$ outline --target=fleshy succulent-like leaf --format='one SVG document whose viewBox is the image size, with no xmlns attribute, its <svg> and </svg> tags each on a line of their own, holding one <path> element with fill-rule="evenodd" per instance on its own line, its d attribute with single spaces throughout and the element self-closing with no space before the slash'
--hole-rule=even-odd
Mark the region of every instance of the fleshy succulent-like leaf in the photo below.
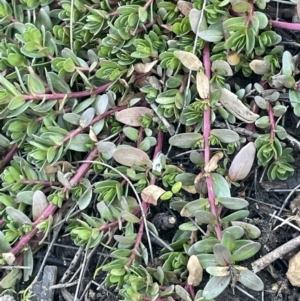
<svg viewBox="0 0 300 301">
<path fill-rule="evenodd" d="M 261 244 L 257 242 L 253 242 L 243 246 L 234 252 L 233 251 L 232 258 L 235 261 L 242 261 L 252 257 L 253 256 L 260 250 L 261 246 Z"/>
<path fill-rule="evenodd" d="M 169 139 L 169 143 L 174 146 L 182 148 L 190 148 L 193 146 L 202 139 L 202 135 L 198 133 L 181 133 L 183 134 L 178 134 L 173 136 Z"/>
<path fill-rule="evenodd" d="M 5 237 L 2 231 L 0 231 L 0 254 L 4 253 L 9 252 L 11 248 L 9 243 L 5 240 Z"/>
<path fill-rule="evenodd" d="M 116 120 L 127 125 L 136 127 L 141 126 L 141 124 L 139 120 L 140 118 L 141 117 L 146 114 L 151 114 L 149 115 L 153 116 L 153 110 L 143 107 L 131 107 L 133 108 L 128 108 L 123 110 L 119 112 L 116 112 L 115 117 L 116 115 Z"/>
<path fill-rule="evenodd" d="M 229 169 L 228 173 L 228 177 L 229 177 L 231 181 L 237 181 L 245 179 L 249 173 L 252 167 L 255 157 L 256 149 L 253 142 L 249 142 L 247 145 L 242 148 L 234 158 Z M 247 160 L 244 159 L 247 158 Z"/>
<path fill-rule="evenodd" d="M 208 299 L 212 299 L 216 297 L 222 293 L 229 284 L 231 279 L 231 276 L 229 275 L 227 276 L 213 276 L 207 283 L 203 291 L 203 294 L 204 298 Z"/>
<path fill-rule="evenodd" d="M 254 225 L 245 222 L 239 221 L 233 221 L 232 224 L 234 226 L 238 226 L 242 227 L 249 238 L 253 239 L 257 239 L 261 234 L 261 232 L 259 228 Z"/>
<path fill-rule="evenodd" d="M 221 203 L 223 206 L 229 209 L 238 210 L 246 207 L 250 204 L 245 200 L 240 198 L 228 197 L 219 197 L 215 199 L 218 201 L 217 202 Z"/>
<path fill-rule="evenodd" d="M 244 286 L 256 291 L 262 291 L 264 288 L 264 284 L 260 278 L 253 272 L 249 270 L 243 270 L 245 271 L 241 271 L 239 277 L 238 276 L 238 281 L 242 283 Z"/>
<path fill-rule="evenodd" d="M 229 266 L 232 262 L 232 257 L 230 252 L 224 245 L 220 244 L 216 244 L 214 247 L 214 253 L 216 261 L 222 266 Z"/>
<path fill-rule="evenodd" d="M 24 213 L 19 210 L 9 206 L 7 207 L 6 208 L 6 213 L 16 222 L 22 225 L 25 224 L 32 224 L 32 222 Z"/>
<path fill-rule="evenodd" d="M 212 135 L 216 137 L 221 141 L 219 142 L 226 143 L 234 143 L 238 141 L 239 139 L 239 135 L 235 132 L 231 130 L 225 129 L 212 129 L 211 132 Z"/>
<path fill-rule="evenodd" d="M 38 190 L 39 191 L 34 192 L 32 204 L 32 211 L 33 221 L 35 221 L 42 215 L 44 211 L 47 207 L 49 203 L 44 193 L 43 192 Z"/>
<path fill-rule="evenodd" d="M 120 164 L 122 165 L 131 167 L 135 165 L 142 164 L 148 164 L 150 161 L 149 156 L 143 151 L 133 147 L 127 146 L 125 147 L 120 147 L 115 150 L 113 154 L 113 158 Z"/>
</svg>

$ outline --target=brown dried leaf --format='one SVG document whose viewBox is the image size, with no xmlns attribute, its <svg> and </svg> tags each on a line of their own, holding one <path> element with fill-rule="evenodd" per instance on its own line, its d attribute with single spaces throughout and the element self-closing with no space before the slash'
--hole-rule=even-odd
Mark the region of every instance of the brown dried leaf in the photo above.
<svg viewBox="0 0 300 301">
<path fill-rule="evenodd" d="M 113 154 L 113 157 L 119 164 L 130 167 L 143 163 L 141 164 L 146 164 L 151 161 L 150 160 L 148 155 L 143 151 L 133 147 L 128 146 L 124 147 L 120 147 L 115 150 Z"/>
<path fill-rule="evenodd" d="M 205 172 L 210 173 L 208 172 L 212 172 L 217 169 L 218 165 L 218 161 L 222 159 L 224 155 L 223 154 L 222 152 L 217 152 L 216 154 L 212 156 L 209 162 L 204 168 Z"/>
<path fill-rule="evenodd" d="M 255 158 L 256 150 L 256 149 L 253 142 L 250 142 L 242 148 L 234 158 L 231 165 L 229 169 L 228 176 L 231 181 L 237 181 L 245 179 L 249 173 L 252 167 Z"/>
<path fill-rule="evenodd" d="M 89 137 L 90 137 L 92 141 L 97 143 L 98 141 L 97 137 L 94 131 L 92 126 L 90 126 L 89 129 Z"/>
<path fill-rule="evenodd" d="M 248 123 L 252 123 L 256 121 L 260 116 L 254 113 L 247 107 L 243 104 L 241 100 L 239 100 L 237 96 L 233 93 L 225 88 L 221 88 L 221 94 L 220 101 L 223 106 L 231 113 L 237 118 L 244 122 Z"/>
<path fill-rule="evenodd" d="M 151 71 L 152 68 L 157 64 L 158 60 L 156 60 L 150 63 L 138 63 L 134 64 L 134 70 L 139 73 L 146 73 L 150 71 Z"/>
<path fill-rule="evenodd" d="M 194 185 L 196 190 L 199 194 L 207 194 L 207 189 L 206 178 L 205 178 L 203 173 L 199 173 L 196 177 L 194 181 Z"/>
<path fill-rule="evenodd" d="M 210 94 L 210 89 L 209 80 L 207 76 L 202 72 L 198 72 L 196 78 L 197 91 L 198 91 L 200 98 L 204 99 L 208 99 Z"/>
<path fill-rule="evenodd" d="M 195 186 L 191 185 L 187 186 L 183 185 L 181 188 L 187 192 L 191 194 L 196 194 L 197 192 Z"/>
<path fill-rule="evenodd" d="M 269 72 L 271 67 L 270 62 L 266 61 L 265 61 L 254 59 L 249 64 L 249 65 L 253 72 L 259 75 L 263 75 Z"/>
<path fill-rule="evenodd" d="M 141 126 L 139 119 L 142 115 L 147 114 L 154 115 L 153 110 L 145 107 L 131 107 L 133 108 L 128 108 L 121 111 L 115 113 L 116 120 L 127 125 L 139 127 L 137 126 Z"/>
<path fill-rule="evenodd" d="M 293 286 L 295 286 L 300 287 L 300 272 L 299 274 L 300 266 L 300 252 L 297 253 L 297 254 L 292 257 L 289 261 L 289 267 L 287 273 L 286 272 L 287 277 Z"/>
<path fill-rule="evenodd" d="M 190 70 L 195 71 L 197 71 L 203 67 L 203 65 L 199 58 L 194 54 L 190 52 L 179 50 L 175 51 L 174 52 L 174 56 L 178 58 L 184 66 Z"/>
<path fill-rule="evenodd" d="M 16 259 L 15 255 L 13 253 L 7 252 L 9 253 L 2 253 L 1 255 L 5 261 L 8 265 L 13 265 Z"/>
<path fill-rule="evenodd" d="M 143 190 L 141 194 L 142 200 L 147 203 L 151 204 L 155 206 L 157 205 L 157 201 L 163 193 L 167 192 L 166 191 L 160 187 L 155 185 L 150 185 L 143 189 Z"/>
<path fill-rule="evenodd" d="M 197 286 L 201 283 L 203 275 L 203 269 L 196 255 L 192 255 L 189 259 L 187 264 L 187 268 L 189 272 L 188 281 L 187 279 L 188 284 L 193 286 Z"/>
<path fill-rule="evenodd" d="M 179 0 L 177 3 L 177 7 L 184 16 L 190 15 L 189 14 L 190 12 L 193 7 L 193 4 L 190 2 L 185 1 L 181 0 Z"/>
</svg>

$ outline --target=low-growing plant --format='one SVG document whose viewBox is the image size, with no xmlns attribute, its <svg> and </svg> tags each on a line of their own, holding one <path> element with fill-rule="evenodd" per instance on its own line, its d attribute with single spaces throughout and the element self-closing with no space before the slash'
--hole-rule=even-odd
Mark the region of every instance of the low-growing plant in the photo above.
<svg viewBox="0 0 300 301">
<path fill-rule="evenodd" d="M 288 109 L 280 100 L 281 88 L 287 89 L 295 115 L 300 116 L 300 96 L 294 58 L 279 45 L 281 38 L 270 26 L 267 15 L 262 12 L 268 2 L 263 0 L 251 1 L 154 1 L 78 1 L 0 0 L 0 24 L 2 31 L 0 45 L 0 118 L 2 126 L 0 145 L 5 151 L 1 164 L 0 225 L 0 264 L 11 266 L 15 264 L 26 266 L 24 270 L 14 268 L 3 276 L 0 282 L 1 290 L 10 294 L 21 277 L 26 283 L 33 274 L 34 252 L 41 248 L 33 240 L 42 244 L 56 225 L 55 213 L 61 210 L 80 210 L 67 219 L 63 232 L 69 234 L 74 244 L 89 249 L 102 245 L 110 254 L 109 260 L 94 268 L 94 277 L 105 271 L 105 286 L 116 290 L 124 300 L 180 300 L 209 301 L 221 294 L 230 283 L 234 289 L 237 282 L 253 290 L 263 291 L 264 286 L 259 277 L 240 263 L 254 256 L 260 249 L 258 228 L 243 221 L 249 214 L 247 200 L 231 195 L 231 184 L 238 186 L 250 173 L 256 157 L 258 165 L 266 167 L 269 180 L 285 180 L 293 174 L 291 149 L 282 144 L 287 132 L 279 122 Z M 159 230 L 146 214 L 154 207 L 166 202 L 181 220 L 168 243 L 163 242 L 158 265 L 154 266 L 151 237 L 159 237 Z M 255 141 L 248 141 L 231 129 L 214 129 L 216 119 L 232 123 L 240 122 L 257 127 L 260 135 Z M 195 168 L 187 171 L 170 159 L 175 148 L 189 151 L 189 160 Z M 228 79 L 238 75 L 250 76 L 253 72 L 262 76 L 262 83 L 229 86 Z M 296 25 L 272 21 L 273 26 L 294 29 Z M 30 300 L 31 286 L 28 282 L 28 288 L 17 293 Z M 210 275 L 206 284 L 202 282 L 203 269 Z M 249 103 L 254 98 L 255 105 Z"/>
</svg>

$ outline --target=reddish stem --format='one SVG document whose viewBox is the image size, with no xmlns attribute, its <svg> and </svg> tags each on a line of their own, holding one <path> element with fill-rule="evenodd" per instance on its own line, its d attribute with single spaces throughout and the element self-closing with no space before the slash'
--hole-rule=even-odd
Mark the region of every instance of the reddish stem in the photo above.
<svg viewBox="0 0 300 301">
<path fill-rule="evenodd" d="M 126 106 L 120 106 L 122 107 L 117 107 L 111 110 L 106 112 L 101 115 L 94 118 L 90 124 L 91 125 L 92 125 L 101 120 L 109 116 L 118 111 L 122 110 L 126 108 Z M 81 127 L 78 128 L 72 131 L 67 135 L 66 135 L 62 141 L 64 143 L 68 141 L 72 138 L 76 136 L 76 135 L 80 133 L 85 129 Z M 56 145 L 56 148 L 60 147 L 58 146 L 60 145 Z"/>
<path fill-rule="evenodd" d="M 13 157 L 15 153 L 16 153 L 18 149 L 18 145 L 16 144 L 13 145 L 13 146 L 5 156 L 1 163 L 0 168 L 1 169 L 3 169 L 9 162 Z"/>
<path fill-rule="evenodd" d="M 271 20 L 271 23 L 273 27 L 285 29 L 289 30 L 300 31 L 300 23 L 291 23 L 279 21 L 273 20 Z"/>
<path fill-rule="evenodd" d="M 254 5 L 253 0 L 249 0 L 248 2 L 251 6 L 251 8 L 247 16 L 246 24 L 244 24 L 248 27 L 250 25 L 252 16 L 253 16 L 254 12 Z"/>
<path fill-rule="evenodd" d="M 268 113 L 271 126 L 270 135 L 270 140 L 273 140 L 275 138 L 275 134 L 276 126 L 274 114 L 272 106 L 270 102 L 269 101 L 268 108 Z"/>
<path fill-rule="evenodd" d="M 61 186 L 61 183 L 57 181 L 53 182 L 41 180 L 23 180 L 22 183 L 28 185 L 33 185 L 42 184 L 44 186 Z"/>
<path fill-rule="evenodd" d="M 203 115 L 204 123 L 203 135 L 204 143 L 204 153 L 205 165 L 209 163 L 210 157 L 210 151 L 209 140 L 211 128 L 211 122 L 210 118 L 211 110 L 210 106 L 208 106 Z M 208 195 L 210 206 L 210 211 L 218 217 L 218 213 L 216 209 L 215 201 L 215 197 L 213 189 L 213 182 L 210 174 L 206 178 L 207 187 L 208 191 Z M 209 45 L 210 44 L 206 43 L 203 52 L 203 62 L 206 76 L 210 79 L 211 75 L 211 71 L 210 52 Z M 216 235 L 218 239 L 221 240 L 221 226 L 218 220 L 215 226 Z"/>
<path fill-rule="evenodd" d="M 64 99 L 65 97 L 70 98 L 79 98 L 92 95 L 101 93 L 105 91 L 112 83 L 108 83 L 94 89 L 91 91 L 84 91 L 65 93 L 56 93 L 48 94 L 24 95 L 24 100 L 42 100 L 44 99 L 49 100 Z"/>
<path fill-rule="evenodd" d="M 162 131 L 159 131 L 157 135 L 157 143 L 154 151 L 153 158 L 154 159 L 156 158 L 158 154 L 162 151 L 163 141 L 163 139 L 164 135 Z M 141 242 L 144 231 L 145 224 L 144 223 L 144 219 L 142 218 L 141 217 L 139 229 L 137 236 L 136 241 L 134 245 L 133 250 L 137 250 Z M 136 253 L 135 252 L 131 252 L 131 254 L 126 264 L 126 266 L 130 266 L 132 263 L 136 255 Z M 147 211 L 149 208 L 149 204 L 143 201 L 142 204 L 143 212 L 147 212 Z M 150 184 L 154 185 L 156 181 L 156 177 L 153 177 L 151 180 Z M 149 171 L 150 170 L 147 170 L 147 174 Z"/>
<path fill-rule="evenodd" d="M 9 251 L 15 255 L 21 251 L 29 242 L 31 239 L 37 232 L 38 231 L 37 226 L 38 224 L 54 214 L 58 207 L 50 203 L 43 213 L 33 224 L 33 229 L 28 233 L 21 237 L 17 244 Z M 91 163 L 86 162 L 82 164 L 79 168 L 76 173 L 70 181 L 70 183 L 72 186 L 78 183 L 84 176 L 87 172 Z M 93 160 L 95 155 L 98 151 L 96 147 L 91 151 L 91 152 L 86 159 L 86 161 L 91 161 Z"/>
</svg>

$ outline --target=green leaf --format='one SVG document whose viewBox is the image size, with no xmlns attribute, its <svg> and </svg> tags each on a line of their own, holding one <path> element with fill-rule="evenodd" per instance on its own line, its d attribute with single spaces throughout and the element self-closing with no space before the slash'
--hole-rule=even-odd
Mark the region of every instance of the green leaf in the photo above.
<svg viewBox="0 0 300 301">
<path fill-rule="evenodd" d="M 222 234 L 227 232 L 231 234 L 236 240 L 241 238 L 242 236 L 243 238 L 244 233 L 245 233 L 243 228 L 239 226 L 231 226 L 227 228 L 222 231 Z"/>
<path fill-rule="evenodd" d="M 83 210 L 88 207 L 92 199 L 93 191 L 92 186 L 88 186 L 81 196 L 80 197 L 78 201 L 78 205 L 80 210 Z"/>
<path fill-rule="evenodd" d="M 195 226 L 193 222 L 190 221 L 190 222 L 183 223 L 179 225 L 179 229 L 183 231 L 196 231 L 198 230 L 197 226 Z"/>
<path fill-rule="evenodd" d="M 170 136 L 169 142 L 171 145 L 182 148 L 190 148 L 196 144 L 196 143 L 201 141 L 202 139 L 202 135 L 198 133 L 181 133 L 183 134 L 178 134 L 171 137 Z"/>
<path fill-rule="evenodd" d="M 232 257 L 233 261 L 237 262 L 238 261 L 242 261 L 248 259 L 252 257 L 260 250 L 261 246 L 261 244 L 257 242 L 252 242 L 241 247 L 232 254 Z"/>
<path fill-rule="evenodd" d="M 125 135 L 125 136 L 131 140 L 136 142 L 139 138 L 139 131 L 136 129 L 132 127 L 125 127 L 124 126 L 123 131 Z"/>
<path fill-rule="evenodd" d="M 254 98 L 255 102 L 261 109 L 266 109 L 264 110 L 268 109 L 268 104 L 266 100 L 260 96 L 255 96 Z"/>
<path fill-rule="evenodd" d="M 9 81 L 2 75 L 0 75 L 0 83 L 3 87 L 5 89 L 11 94 L 15 96 L 19 96 L 20 94 L 20 93 L 13 84 L 9 83 L 11 82 Z"/>
<path fill-rule="evenodd" d="M 198 255 L 204 253 L 212 253 L 214 248 L 215 244 L 219 243 L 219 240 L 215 238 L 208 238 L 203 240 L 202 240 L 192 245 L 188 251 L 188 254 L 189 256 L 194 255 Z"/>
<path fill-rule="evenodd" d="M 224 30 L 229 31 L 235 31 L 240 29 L 244 27 L 246 23 L 247 17 L 231 17 L 224 21 L 223 26 Z"/>
<path fill-rule="evenodd" d="M 63 68 L 66 72 L 71 73 L 72 73 L 76 70 L 75 65 L 72 59 L 70 58 L 68 58 L 63 64 Z"/>
<path fill-rule="evenodd" d="M 210 266 L 206 268 L 206 273 L 207 271 L 210 275 L 215 276 L 225 276 L 230 275 L 230 268 L 227 266 Z"/>
<path fill-rule="evenodd" d="M 230 283 L 231 277 L 230 275 L 226 276 L 215 276 L 211 277 L 209 281 L 207 283 L 203 291 L 203 297 L 207 299 L 212 299 L 216 297 L 222 293 Z"/>
<path fill-rule="evenodd" d="M 145 22 L 146 22 L 148 16 L 147 9 L 143 8 L 145 7 L 139 6 L 138 10 L 138 14 L 140 22 L 144 23 Z"/>
<path fill-rule="evenodd" d="M 240 210 L 238 211 L 237 211 L 224 217 L 221 221 L 223 222 L 221 223 L 227 223 L 231 221 L 240 220 L 241 220 L 248 216 L 251 213 L 247 210 Z"/>
<path fill-rule="evenodd" d="M 250 204 L 245 200 L 240 198 L 228 197 L 220 197 L 216 198 L 216 201 L 220 203 L 225 207 L 229 209 L 238 210 L 246 207 Z"/>
<path fill-rule="evenodd" d="M 46 75 L 47 81 L 53 93 L 57 92 L 66 93 L 70 93 L 71 91 L 69 85 L 55 73 L 53 72 L 47 72 Z"/>
<path fill-rule="evenodd" d="M 212 129 L 210 134 L 218 138 L 220 142 L 225 143 L 235 143 L 235 142 L 239 141 L 239 135 L 235 132 L 231 130 L 225 129 Z"/>
<path fill-rule="evenodd" d="M 201 267 L 202 265 L 203 269 L 207 269 L 209 267 L 214 266 L 218 266 L 218 264 L 215 259 L 215 256 L 212 254 L 199 254 L 201 255 L 196 255 L 201 264 Z"/>
<path fill-rule="evenodd" d="M 0 254 L 5 253 L 10 251 L 11 247 L 9 243 L 5 240 L 5 237 L 2 231 L 0 231 Z"/>
<path fill-rule="evenodd" d="M 229 266 L 232 262 L 232 257 L 230 252 L 224 245 L 220 244 L 216 244 L 214 247 L 214 252 L 215 258 L 219 265 L 224 266 Z"/>
<path fill-rule="evenodd" d="M 263 128 L 262 129 L 269 127 L 271 125 L 270 120 L 268 116 L 264 116 L 259 118 L 255 121 L 255 125 L 259 128 Z"/>
<path fill-rule="evenodd" d="M 15 53 L 10 53 L 7 58 L 8 63 L 13 66 L 16 67 L 21 67 L 25 65 L 23 56 L 21 54 Z"/>
<path fill-rule="evenodd" d="M 139 218 L 131 213 L 126 211 L 122 211 L 120 215 L 120 217 L 127 221 L 127 222 L 134 223 L 140 223 L 140 218 Z"/>
<path fill-rule="evenodd" d="M 219 174 L 215 173 L 212 173 L 211 175 L 213 182 L 213 187 L 214 193 L 217 198 L 220 197 L 231 197 L 229 185 L 228 184 L 224 177 Z"/>
<path fill-rule="evenodd" d="M 239 221 L 233 221 L 232 224 L 234 226 L 239 226 L 243 228 L 247 236 L 252 239 L 257 239 L 261 234 L 261 232 L 259 228 L 254 225 L 245 222 Z"/>
<path fill-rule="evenodd" d="M 8 107 L 10 110 L 14 110 L 20 108 L 23 104 L 27 103 L 26 102 L 23 95 L 17 95 L 19 96 L 15 96 L 10 102 L 8 106 Z"/>
<path fill-rule="evenodd" d="M 72 138 L 69 147 L 69 149 L 80 152 L 85 152 L 89 150 L 89 148 L 86 144 L 91 141 L 89 135 L 87 134 L 77 134 L 76 136 Z"/>
<path fill-rule="evenodd" d="M 224 232 L 222 236 L 221 245 L 225 246 L 231 253 L 235 248 L 236 246 L 236 242 L 234 238 L 229 232 Z"/>
<path fill-rule="evenodd" d="M 89 108 L 85 110 L 82 115 L 80 119 L 79 123 L 82 128 L 85 128 L 89 126 L 93 120 L 95 113 L 95 109 L 93 108 Z"/>
<path fill-rule="evenodd" d="M 25 224 L 32 224 L 32 222 L 24 213 L 19 210 L 9 206 L 7 207 L 6 208 L 6 213 L 16 222 L 22 225 Z"/>
<path fill-rule="evenodd" d="M 45 88 L 43 84 L 37 76 L 34 76 L 30 74 L 28 76 L 28 81 L 27 85 L 30 93 L 34 95 L 39 94 L 44 94 L 45 92 Z"/>
<path fill-rule="evenodd" d="M 31 275 L 32 275 L 34 262 L 33 261 L 33 254 L 31 248 L 26 248 L 24 252 L 23 253 L 23 261 L 24 266 L 29 267 L 29 269 L 25 269 L 23 273 L 23 279 L 24 281 L 28 281 Z"/>
<path fill-rule="evenodd" d="M 197 218 L 198 222 L 198 223 L 209 224 L 215 224 L 217 220 L 217 216 L 214 214 L 208 211 L 202 210 L 198 210 L 196 211 L 195 212 L 195 217 Z"/>
<path fill-rule="evenodd" d="M 268 25 L 268 21 L 269 22 L 267 17 L 265 13 L 257 11 L 255 11 L 254 14 L 258 20 L 259 22 L 259 29 L 263 29 Z"/>
<path fill-rule="evenodd" d="M 0 282 L 0 286 L 4 289 L 12 289 L 22 276 L 22 273 L 20 269 L 11 269 L 13 270 L 9 272 Z"/>
<path fill-rule="evenodd" d="M 218 43 L 219 42 L 223 39 L 223 33 L 221 31 L 215 30 L 203 30 L 205 31 L 198 32 L 198 37 L 199 37 L 204 40 L 208 42 Z"/>
<path fill-rule="evenodd" d="M 241 271 L 238 278 L 238 281 L 244 285 L 246 287 L 256 291 L 262 291 L 264 288 L 264 284 L 260 278 L 254 273 L 251 271 L 247 269 L 248 270 Z"/>
<path fill-rule="evenodd" d="M 197 199 L 199 200 L 192 201 L 187 203 L 181 210 L 180 215 L 184 217 L 190 217 L 194 216 L 196 210 L 201 210 L 207 207 L 208 207 L 209 201 L 208 203 L 208 199 Z"/>
</svg>

